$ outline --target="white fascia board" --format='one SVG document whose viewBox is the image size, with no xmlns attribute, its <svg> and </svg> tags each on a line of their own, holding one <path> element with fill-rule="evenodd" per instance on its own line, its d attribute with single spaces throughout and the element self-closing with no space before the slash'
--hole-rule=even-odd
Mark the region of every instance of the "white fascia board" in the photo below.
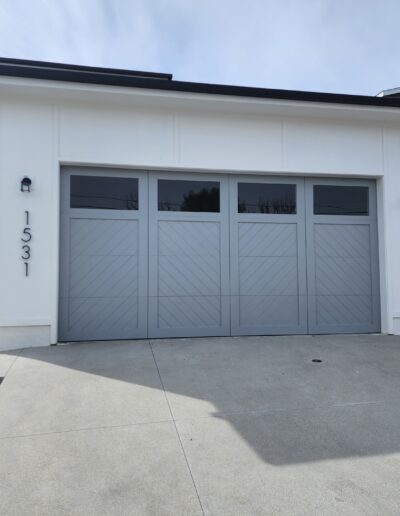
<svg viewBox="0 0 400 516">
<path fill-rule="evenodd" d="M 122 105 L 128 107 L 138 107 L 152 109 L 162 108 L 167 109 L 191 109 L 225 113 L 239 113 L 251 115 L 285 117 L 303 117 L 319 119 L 336 119 L 344 121 L 360 121 L 400 123 L 400 108 L 372 106 L 334 104 L 329 103 L 257 98 L 210 94 L 170 91 L 75 83 L 37 79 L 19 78 L 0 76 L 0 101 L 2 96 L 9 98 L 42 100 L 48 103 L 58 103 L 64 101 L 82 102 L 86 104 L 107 103 L 111 105 Z"/>
</svg>

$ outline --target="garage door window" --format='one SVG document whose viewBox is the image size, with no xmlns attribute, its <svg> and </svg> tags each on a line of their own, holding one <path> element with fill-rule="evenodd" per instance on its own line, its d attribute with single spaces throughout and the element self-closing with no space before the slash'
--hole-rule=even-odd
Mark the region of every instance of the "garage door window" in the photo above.
<svg viewBox="0 0 400 516">
<path fill-rule="evenodd" d="M 354 186 L 320 185 L 314 185 L 313 189 L 314 199 L 314 215 L 334 215 L 357 216 L 367 216 L 369 213 L 369 187 Z"/>
<path fill-rule="evenodd" d="M 253 213 L 276 214 L 296 214 L 296 185 L 292 184 L 260 183 L 238 183 L 238 213 Z"/>
<path fill-rule="evenodd" d="M 158 211 L 165 211 L 200 212 L 220 212 L 220 183 L 213 181 L 199 181 L 177 180 L 158 180 Z"/>
<path fill-rule="evenodd" d="M 139 206 L 138 197 L 138 178 L 108 177 L 96 176 L 74 175 L 71 177 L 70 188 L 71 192 L 70 197 L 70 208 L 122 210 L 138 210 Z"/>
</svg>

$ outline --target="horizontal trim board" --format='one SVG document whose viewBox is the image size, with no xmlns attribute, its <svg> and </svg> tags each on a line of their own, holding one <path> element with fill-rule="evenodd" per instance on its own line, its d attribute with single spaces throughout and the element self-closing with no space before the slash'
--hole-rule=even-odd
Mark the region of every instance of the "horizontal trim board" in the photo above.
<svg viewBox="0 0 400 516">
<path fill-rule="evenodd" d="M 51 321 L 47 318 L 31 318 L 33 319 L 25 318 L 18 318 L 14 319 L 10 319 L 0 320 L 0 327 L 20 327 L 41 326 L 51 326 Z"/>
</svg>

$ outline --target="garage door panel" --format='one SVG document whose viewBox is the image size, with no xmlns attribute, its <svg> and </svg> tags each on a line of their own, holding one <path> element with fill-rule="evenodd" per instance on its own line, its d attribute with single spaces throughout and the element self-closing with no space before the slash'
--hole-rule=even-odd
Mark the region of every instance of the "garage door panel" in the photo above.
<svg viewBox="0 0 400 516">
<path fill-rule="evenodd" d="M 307 316 L 305 303 L 300 299 L 306 299 L 305 267 L 304 192 L 304 179 L 285 178 L 240 177 L 231 179 L 230 233 L 231 237 L 231 309 L 232 335 L 261 334 L 302 333 L 307 332 Z M 245 196 L 240 198 L 240 188 Z"/>
<path fill-rule="evenodd" d="M 171 256 L 158 256 L 158 296 L 220 295 L 221 286 L 221 279 L 219 257 L 210 257 L 213 259 L 205 259 L 204 255 L 200 256 Z"/>
<path fill-rule="evenodd" d="M 316 294 L 327 296 L 372 296 L 370 225 L 336 224 L 314 224 L 314 240 L 315 284 Z"/>
<path fill-rule="evenodd" d="M 79 256 L 71 262 L 70 281 L 70 296 L 74 298 L 79 297 L 98 297 L 137 296 L 139 287 L 138 280 L 138 257 L 133 255 L 113 256 L 114 255 L 106 256 Z"/>
<path fill-rule="evenodd" d="M 87 340 L 139 338 L 147 335 L 147 179 L 144 173 L 115 171 L 115 177 L 110 171 L 82 168 L 67 168 L 62 175 L 62 225 L 60 279 L 60 319 L 59 330 L 60 340 Z M 138 184 L 140 209 L 133 209 L 131 204 L 127 204 L 124 197 L 132 193 L 124 188 L 133 184 Z M 72 178 L 76 184 L 90 185 L 82 194 L 75 189 L 73 199 L 71 191 Z M 103 206 L 102 210 L 90 207 L 94 205 Z M 109 208 L 116 202 L 119 208 Z M 74 203 L 81 206 L 73 209 Z M 80 205 L 91 206 L 85 208 Z"/>
<path fill-rule="evenodd" d="M 376 216 L 375 185 L 374 181 L 350 180 L 307 179 L 306 197 L 307 209 L 307 252 L 309 333 L 333 333 L 372 332 L 380 330 L 379 296 L 379 273 Z M 333 201 L 327 196 L 318 199 L 314 198 L 316 186 L 328 193 L 330 188 L 336 197 Z"/>
<path fill-rule="evenodd" d="M 316 264 L 315 272 L 316 282 L 316 294 L 327 295 L 371 295 L 371 272 L 369 262 L 362 259 L 344 258 L 339 257 L 333 258 L 322 257 L 316 256 L 315 262 Z"/>
<path fill-rule="evenodd" d="M 227 335 L 230 331 L 229 322 L 229 275 L 228 194 L 226 178 L 199 174 L 154 174 L 150 176 L 149 291 L 149 337 Z M 207 197 L 206 193 L 210 183 L 219 189 L 219 206 L 207 203 L 202 207 L 202 199 Z M 159 187 L 163 193 L 163 203 L 158 197 Z M 178 197 L 183 189 L 183 201 Z M 190 207 L 191 201 L 195 202 L 195 206 Z"/>
<path fill-rule="evenodd" d="M 239 240 L 238 247 L 239 256 L 297 256 L 297 231 L 296 224 L 285 224 L 281 223 L 277 224 L 271 223 L 239 222 L 238 237 Z"/>
<path fill-rule="evenodd" d="M 138 330 L 138 297 L 139 293 L 138 242 L 138 221 L 131 220 L 85 219 L 72 218 L 70 224 L 70 240 L 69 297 L 68 331 L 70 335 L 87 335 L 92 337 L 106 335 L 124 336 L 128 330 L 134 331 Z"/>
<path fill-rule="evenodd" d="M 169 297 L 158 297 L 158 322 L 159 328 L 180 329 L 190 329 L 197 328 L 201 329 L 214 328 L 221 326 L 222 311 L 221 308 L 221 296 L 171 296 Z"/>
<path fill-rule="evenodd" d="M 175 256 L 179 255 L 183 256 L 188 255 L 192 256 L 209 255 L 220 256 L 220 222 L 214 222 L 174 221 L 158 221 L 158 251 L 159 255 Z"/>
<path fill-rule="evenodd" d="M 373 323 L 372 302 L 371 296 L 358 296 L 354 295 L 340 296 L 334 296 L 327 295 L 323 296 L 316 296 L 317 318 L 317 325 L 337 326 L 362 325 L 370 325 Z"/>
<path fill-rule="evenodd" d="M 299 318 L 299 300 L 297 295 L 291 295 L 277 296 L 271 295 L 267 296 L 257 295 L 240 295 L 239 300 L 240 327 L 244 328 L 248 328 L 252 333 L 257 332 L 257 326 L 262 333 L 266 325 L 275 328 L 275 332 L 278 332 L 280 326 L 283 332 L 288 331 L 290 326 L 297 328 L 300 323 Z"/>
<path fill-rule="evenodd" d="M 96 219 L 78 218 L 72 218 L 70 222 L 71 256 L 90 255 L 108 255 L 112 256 L 129 255 L 137 255 L 139 242 L 138 237 L 138 222 L 130 220 L 113 220 L 101 218 Z"/>
<path fill-rule="evenodd" d="M 241 296 L 252 295 L 262 295 L 266 293 L 270 295 L 298 295 L 298 266 L 296 257 L 278 256 L 272 257 L 239 257 L 239 292 Z"/>
<path fill-rule="evenodd" d="M 157 267 L 158 287 L 157 296 L 176 296 L 217 295 L 221 294 L 221 275 L 220 222 L 165 221 L 158 221 L 158 262 Z"/>
<path fill-rule="evenodd" d="M 70 298 L 69 305 L 69 313 L 68 330 L 73 335 L 80 335 L 82 340 L 83 338 L 92 339 L 96 334 L 98 339 L 109 338 L 116 333 L 122 336 L 119 338 L 127 338 L 137 332 L 138 326 L 138 297 L 108 297 L 86 298 L 82 297 L 76 298 Z"/>
<path fill-rule="evenodd" d="M 315 237 L 314 235 L 315 252 L 317 256 L 337 257 L 357 257 L 365 260 L 369 260 L 370 254 L 370 229 L 369 225 L 345 224 L 320 224 L 316 223 L 314 227 Z"/>
</svg>

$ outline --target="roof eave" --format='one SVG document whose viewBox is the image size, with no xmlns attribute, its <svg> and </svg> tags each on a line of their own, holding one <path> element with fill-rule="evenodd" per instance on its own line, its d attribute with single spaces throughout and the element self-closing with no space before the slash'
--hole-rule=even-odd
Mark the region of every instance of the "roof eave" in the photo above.
<svg viewBox="0 0 400 516">
<path fill-rule="evenodd" d="M 172 80 L 172 74 L 156 74 L 149 72 L 138 72 L 114 69 L 69 65 L 12 59 L 0 58 L 0 75 L 4 76 L 56 81 L 101 85 L 160 90 L 187 93 L 194 93 L 278 100 L 325 103 L 334 104 L 400 108 L 400 98 L 390 98 L 386 96 L 367 96 L 316 92 L 260 88 L 241 86 L 199 83 L 178 81 Z"/>
</svg>

